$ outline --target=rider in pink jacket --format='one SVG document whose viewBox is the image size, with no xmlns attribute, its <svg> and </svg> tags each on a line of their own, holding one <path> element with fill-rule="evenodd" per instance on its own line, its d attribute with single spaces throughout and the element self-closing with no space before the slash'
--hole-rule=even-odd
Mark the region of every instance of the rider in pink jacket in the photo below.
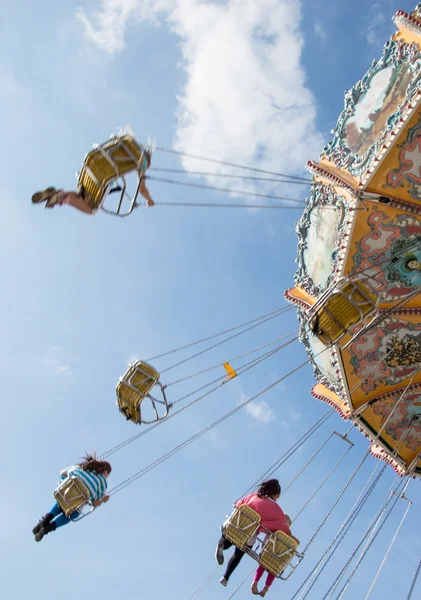
<svg viewBox="0 0 421 600">
<path fill-rule="evenodd" d="M 280 496 L 281 488 L 278 480 L 273 479 L 260 484 L 258 491 L 247 496 L 236 502 L 236 507 L 246 504 L 255 510 L 261 517 L 261 525 L 270 531 L 275 531 L 280 530 L 289 535 L 291 534 L 286 516 L 282 510 L 276 502 Z M 235 547 L 234 554 L 230 559 L 223 577 L 219 580 L 222 585 L 226 586 L 231 575 L 238 565 L 245 552 Z M 226 539 L 223 532 L 216 549 L 216 561 L 221 565 L 224 561 L 223 551 L 234 545 Z M 251 539 L 250 543 L 251 547 L 253 543 Z"/>
</svg>

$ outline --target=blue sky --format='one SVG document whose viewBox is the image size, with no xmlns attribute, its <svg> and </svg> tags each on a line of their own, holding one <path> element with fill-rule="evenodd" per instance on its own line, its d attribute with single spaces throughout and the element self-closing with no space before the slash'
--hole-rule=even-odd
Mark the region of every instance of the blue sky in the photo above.
<svg viewBox="0 0 421 600">
<path fill-rule="evenodd" d="M 148 357 L 239 324 L 284 305 L 283 291 L 293 284 L 296 250 L 295 224 L 301 212 L 167 208 L 140 210 L 125 221 L 99 214 L 92 219 L 65 207 L 47 211 L 31 205 L 31 193 L 49 185 L 73 189 L 75 174 L 92 143 L 104 141 L 117 127 L 130 123 L 140 142 L 152 135 L 160 146 L 281 172 L 302 174 L 307 159 L 316 159 L 343 105 L 343 93 L 364 74 L 394 28 L 391 18 L 398 9 L 410 11 L 415 4 L 404 0 L 379 0 L 368 9 L 364 1 L 330 3 L 317 0 L 231 0 L 227 2 L 112 0 L 60 3 L 44 0 L 11 4 L 0 24 L 0 105 L 3 116 L 1 237 L 3 295 L 0 299 L 2 340 L 1 361 L 3 388 L 1 510 L 3 517 L 0 540 L 4 592 L 8 600 L 74 598 L 75 584 L 84 596 L 187 600 L 215 567 L 213 555 L 220 525 L 235 499 L 328 409 L 308 394 L 314 378 L 309 365 L 258 400 L 256 409 L 240 412 L 119 494 L 90 518 L 35 543 L 30 529 L 50 507 L 58 472 L 89 450 L 104 451 L 139 431 L 116 411 L 114 388 L 131 358 Z M 306 360 L 305 351 L 297 342 L 114 456 L 111 488 Z M 388 565 L 371 597 L 405 597 L 420 556 L 418 481 L 407 492 L 414 503 Z M 298 327 L 294 310 L 162 376 L 165 384 L 256 347 Z M 366 441 L 355 432 L 350 437 L 356 444 L 338 471 L 296 523 L 293 531 L 305 544 L 366 450 Z M 270 597 L 291 596 L 332 538 L 375 463 L 370 457 L 356 483 L 318 537 L 301 568 L 287 583 L 275 582 Z M 292 516 L 314 490 L 342 452 L 342 442 L 336 438 L 280 503 Z M 311 596 L 321 598 L 352 550 L 395 476 L 391 468 Z M 353 582 L 348 597 L 363 598 L 406 506 L 402 502 Z M 335 414 L 319 433 L 277 475 L 285 485 L 334 428 L 343 433 L 348 427 Z M 219 202 L 227 196 L 150 182 L 155 201 Z M 225 599 L 253 566 L 245 558 L 226 591 L 214 579 L 200 598 Z M 153 166 L 209 170 L 208 164 L 155 153 Z M 204 375 L 168 389 L 175 400 L 211 378 Z M 305 197 L 306 189 L 259 187 L 257 191 Z M 161 370 L 190 354 L 183 352 L 153 362 Z M 251 597 L 247 582 L 236 595 L 238 599 Z"/>
</svg>

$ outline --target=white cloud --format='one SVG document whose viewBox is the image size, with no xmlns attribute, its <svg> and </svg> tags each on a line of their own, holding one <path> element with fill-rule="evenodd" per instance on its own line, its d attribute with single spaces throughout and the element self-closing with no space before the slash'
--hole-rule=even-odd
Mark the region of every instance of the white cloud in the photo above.
<svg viewBox="0 0 421 600">
<path fill-rule="evenodd" d="M 245 407 L 246 412 L 256 420 L 263 424 L 267 424 L 276 419 L 273 411 L 268 404 L 264 401 L 254 401 Z M 240 402 L 244 402 L 246 398 L 243 396 Z"/>
<path fill-rule="evenodd" d="M 44 358 L 44 364 L 51 370 L 55 373 L 59 375 L 63 375 L 72 376 L 72 369 L 68 362 L 66 358 L 67 352 L 63 346 L 55 346 L 50 349 L 46 354 Z"/>
<path fill-rule="evenodd" d="M 314 24 L 314 30 L 316 35 L 320 38 L 324 40 L 328 37 L 327 36 L 326 30 L 324 24 L 320 21 L 316 21 Z"/>
<path fill-rule="evenodd" d="M 366 33 L 366 40 L 369 45 L 375 45 L 383 41 L 384 37 L 384 29 L 386 22 L 386 16 L 381 10 L 380 4 L 377 3 L 371 6 L 368 17 L 369 24 Z"/>
<path fill-rule="evenodd" d="M 305 84 L 306 75 L 301 63 L 303 36 L 300 28 L 301 2 L 296 0 L 228 0 L 223 3 L 198 0 L 101 0 L 98 10 L 92 12 L 80 9 L 76 18 L 82 23 L 85 37 L 102 50 L 112 54 L 122 51 L 128 27 L 146 20 L 155 24 L 165 19 L 172 31 L 179 36 L 182 65 L 186 74 L 185 84 L 178 97 L 177 125 L 174 146 L 177 150 L 218 158 L 223 161 L 239 163 L 277 172 L 291 173 L 301 171 L 308 159 L 319 156 L 324 141 L 315 126 L 316 112 L 314 97 Z M 190 170 L 198 169 L 198 161 L 183 157 L 183 167 Z M 213 172 L 230 171 L 212 163 L 206 167 Z"/>
</svg>

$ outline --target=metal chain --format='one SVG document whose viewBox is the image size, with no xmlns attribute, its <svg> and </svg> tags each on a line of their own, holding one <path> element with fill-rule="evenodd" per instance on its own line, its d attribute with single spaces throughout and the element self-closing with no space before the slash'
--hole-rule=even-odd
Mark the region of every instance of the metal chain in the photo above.
<svg viewBox="0 0 421 600">
<path fill-rule="evenodd" d="M 161 464 L 169 458 L 195 441 L 231 417 L 255 400 L 272 389 L 287 378 L 295 373 L 309 363 L 309 359 L 293 369 L 262 390 L 243 402 L 208 426 L 175 447 L 171 450 L 116 486 L 109 493 L 110 495 L 117 493 L 147 473 Z"/>
<path fill-rule="evenodd" d="M 335 536 L 322 556 L 306 578 L 297 590 L 291 600 L 293 600 L 301 593 L 299 600 L 306 598 L 324 570 L 337 549 L 346 535 L 349 529 L 380 480 L 386 469 L 386 465 L 383 466 L 381 471 L 377 475 L 374 481 L 370 485 L 370 482 L 381 464 L 378 462 L 353 505 L 347 516 Z M 326 559 L 326 558 L 332 549 L 331 555 Z M 332 550 L 335 545 L 337 546 Z"/>
<path fill-rule="evenodd" d="M 254 353 L 278 342 L 292 335 L 297 334 L 296 330 L 293 331 L 267 343 L 255 348 L 255 349 L 245 352 L 233 358 L 228 358 L 225 362 L 230 364 L 239 359 Z M 173 381 L 165 385 L 166 388 L 175 385 L 179 383 L 206 373 L 216 369 L 222 367 L 224 363 L 217 363 L 217 364 L 202 370 L 195 373 Z"/>
<path fill-rule="evenodd" d="M 252 197 L 269 199 L 286 202 L 293 202 L 302 206 L 305 206 L 305 200 L 298 199 L 294 198 L 295 199 L 270 194 L 266 194 L 255 192 L 251 192 L 240 190 L 235 190 L 228 188 L 224 188 L 186 181 L 182 181 L 165 178 L 160 178 L 152 176 L 145 176 L 147 180 L 194 188 L 238 195 Z"/>
<path fill-rule="evenodd" d="M 193 171 L 181 169 L 176 169 L 156 167 L 149 167 L 149 171 L 173 173 L 180 174 L 204 176 L 224 178 L 228 178 L 263 182 L 272 183 L 283 183 L 308 186 L 311 181 L 310 179 L 297 180 L 281 179 L 270 178 L 250 176 L 246 176 L 235 174 L 227 174 L 198 171 Z"/>
<path fill-rule="evenodd" d="M 174 207 L 190 207 L 213 208 L 230 208 L 249 209 L 253 208 L 260 209 L 299 210 L 303 209 L 303 205 L 295 206 L 268 205 L 252 204 L 229 204 L 207 203 L 200 203 L 178 202 L 155 202 L 155 206 Z"/>
<path fill-rule="evenodd" d="M 222 345 L 228 341 L 232 340 L 252 330 L 293 309 L 293 306 L 288 306 L 281 309 L 276 313 L 248 327 L 242 331 L 235 334 L 208 347 L 193 354 L 186 358 L 175 363 L 169 367 L 161 371 L 161 374 L 165 373 L 193 359 L 198 357 L 211 350 Z"/>
<path fill-rule="evenodd" d="M 286 462 L 309 438 L 320 428 L 335 411 L 336 410 L 333 407 L 314 424 L 276 461 L 260 476 L 258 480 L 251 485 L 237 500 L 237 501 L 245 496 L 258 486 L 262 481 L 268 478 Z M 289 484 L 290 487 L 293 484 Z"/>
<path fill-rule="evenodd" d="M 282 491 L 283 497 L 292 486 L 295 482 L 302 474 L 308 467 L 311 463 L 332 438 L 335 432 L 332 432 L 320 446 L 307 462 L 302 468 L 292 479 Z"/>
<path fill-rule="evenodd" d="M 377 582 L 379 576 L 384 566 L 393 547 L 402 526 L 412 505 L 412 502 L 408 502 L 408 505 L 403 516 L 395 533 L 388 548 L 380 566 L 377 572 L 369 590 L 366 596 L 365 600 L 368 600 Z"/>
<path fill-rule="evenodd" d="M 248 370 L 252 368 L 264 360 L 290 344 L 298 339 L 298 337 L 296 337 L 264 353 L 258 357 L 252 359 L 243 364 L 242 366 L 237 368 L 237 376 L 241 375 Z M 227 383 L 233 379 L 226 380 L 226 375 L 222 375 L 217 378 L 201 386 L 179 398 L 173 402 L 173 406 L 179 403 L 197 393 L 216 383 L 220 382 L 221 383 L 210 391 L 217 389 L 225 383 Z"/>
<path fill-rule="evenodd" d="M 254 565 L 250 571 L 241 582 L 234 590 L 228 598 L 228 600 L 232 599 L 234 597 L 244 584 L 251 575 L 255 569 L 255 567 Z"/>
<path fill-rule="evenodd" d="M 407 480 L 404 491 L 398 492 L 399 488 L 404 487 L 400 481 L 395 492 L 397 494 L 391 506 L 383 519 L 384 514 L 392 498 L 392 494 L 390 497 L 381 513 L 376 520 L 371 529 L 370 537 L 364 549 L 352 571 L 348 579 L 339 593 L 336 600 L 342 598 L 350 582 L 379 534 L 392 513 L 396 505 L 401 497 L 401 493 L 404 493 L 410 481 L 411 480 Z M 364 537 L 360 544 L 361 546 L 365 537 Z M 354 558 L 357 552 L 351 557 Z"/>
<path fill-rule="evenodd" d="M 329 479 L 339 466 L 345 458 L 350 451 L 352 450 L 353 446 L 349 446 L 340 458 L 332 468 L 322 481 L 318 488 L 311 494 L 309 498 L 304 504 L 292 520 L 294 523 L 302 513 L 307 507 L 320 490 Z"/>
<path fill-rule="evenodd" d="M 328 590 L 322 600 L 326 600 L 328 597 L 331 598 L 331 592 L 333 593 L 344 575 L 353 558 L 358 551 L 364 541 L 369 534 L 372 530 L 378 518 L 385 506 L 386 507 L 392 496 L 392 491 L 396 483 L 400 476 L 396 476 L 392 483 L 381 504 L 369 524 L 360 540 L 360 541 L 353 553 L 335 579 L 333 583 Z M 398 482 L 398 487 L 400 484 Z"/>
<path fill-rule="evenodd" d="M 206 587 L 207 587 L 217 574 L 221 567 L 222 566 L 218 565 L 196 590 L 193 594 L 194 595 L 190 596 L 189 600 L 196 600 L 201 594 Z"/>
<path fill-rule="evenodd" d="M 420 560 L 413 580 L 410 588 L 409 593 L 407 597 L 407 600 L 410 600 L 412 596 L 421 568 L 421 560 Z"/>
<path fill-rule="evenodd" d="M 142 437 L 159 426 L 185 411 L 212 393 L 217 389 L 223 385 L 222 382 L 178 410 L 169 414 L 165 419 L 157 422 L 142 430 L 138 433 L 123 441 L 101 455 L 100 458 L 104 459 L 109 457 Z M 258 364 L 276 352 L 295 340 L 291 340 L 284 345 L 272 350 L 261 357 L 245 364 L 248 365 L 252 365 L 240 373 L 240 375 Z M 226 377 L 221 377 L 176 400 L 173 404 L 178 403 L 197 392 Z M 227 382 L 228 384 L 232 379 Z"/>
<path fill-rule="evenodd" d="M 355 552 L 348 561 L 335 581 L 333 585 L 328 591 L 327 594 L 331 591 L 333 586 L 333 592 L 337 586 L 343 576 L 345 572 L 359 548 L 370 531 L 370 527 L 374 526 L 376 515 L 374 519 L 367 530 Z M 411 423 L 407 431 L 404 431 L 394 452 L 395 457 L 398 453 L 400 448 L 404 443 L 407 438 L 412 427 L 413 423 Z M 391 498 L 393 488 L 397 480 L 399 480 L 401 476 L 398 475 L 397 474 L 388 492 Z M 383 504 L 386 502 L 384 500 L 376 514 L 377 515 L 381 512 Z M 397 486 L 397 490 L 399 490 L 399 487 L 403 484 L 399 483 Z M 380 430 L 376 437 L 380 436 L 381 430 Z M 389 500 L 388 500 L 385 507 L 383 513 L 385 509 Z M 405 490 L 409 482 L 409 480 L 406 485 Z M 387 466 L 385 464 L 384 468 Z"/>
<path fill-rule="evenodd" d="M 168 355 L 188 348 L 210 340 L 247 326 L 258 321 L 260 321 L 271 315 L 273 315 L 282 311 L 288 307 L 282 307 L 269 312 L 259 317 L 250 320 L 244 323 L 235 326 L 231 328 L 218 333 L 211 336 L 206 337 L 182 346 L 177 347 L 173 349 L 147 359 L 147 362 L 161 358 Z"/>
<path fill-rule="evenodd" d="M 156 147 L 154 151 L 159 151 L 172 154 L 184 156 L 201 160 L 208 162 L 214 163 L 250 171 L 281 177 L 287 177 L 295 180 L 299 180 L 311 182 L 311 180 L 303 177 L 296 176 L 273 172 L 253 167 L 241 165 L 233 163 L 223 161 L 216 159 L 204 157 L 171 149 L 160 147 Z"/>
</svg>

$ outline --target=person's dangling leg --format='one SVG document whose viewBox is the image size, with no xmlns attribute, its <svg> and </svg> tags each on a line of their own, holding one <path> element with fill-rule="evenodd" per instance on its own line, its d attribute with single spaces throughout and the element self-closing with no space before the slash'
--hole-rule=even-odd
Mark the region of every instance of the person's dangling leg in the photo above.
<svg viewBox="0 0 421 600">
<path fill-rule="evenodd" d="M 66 204 L 73 207 L 82 212 L 93 215 L 94 211 L 91 207 L 81 195 L 73 191 L 68 191 L 60 190 L 55 194 L 48 200 L 47 199 L 46 208 L 52 208 L 57 205 L 61 205 Z"/>
<path fill-rule="evenodd" d="M 259 565 L 257 569 L 256 570 L 251 588 L 252 593 L 255 595 L 259 594 L 257 584 L 260 580 L 265 570 L 263 566 Z"/>
<path fill-rule="evenodd" d="M 221 565 L 224 563 L 224 558 L 223 551 L 231 547 L 233 544 L 227 540 L 223 534 L 222 534 L 218 542 L 215 553 L 215 558 L 218 564 Z"/>
<path fill-rule="evenodd" d="M 268 572 L 265 584 L 265 586 L 260 593 L 260 597 L 264 597 L 269 590 L 275 578 L 275 576 Z"/>
<path fill-rule="evenodd" d="M 53 506 L 48 514 L 49 518 L 43 523 L 35 535 L 35 541 L 40 542 L 45 535 L 70 522 L 70 518 L 66 517 L 57 502 Z"/>
<path fill-rule="evenodd" d="M 239 548 L 235 547 L 234 553 L 233 554 L 227 564 L 227 566 L 226 570 L 224 574 L 224 578 L 228 581 L 233 572 L 238 566 L 240 562 L 243 557 L 245 552 L 240 550 Z"/>
</svg>

